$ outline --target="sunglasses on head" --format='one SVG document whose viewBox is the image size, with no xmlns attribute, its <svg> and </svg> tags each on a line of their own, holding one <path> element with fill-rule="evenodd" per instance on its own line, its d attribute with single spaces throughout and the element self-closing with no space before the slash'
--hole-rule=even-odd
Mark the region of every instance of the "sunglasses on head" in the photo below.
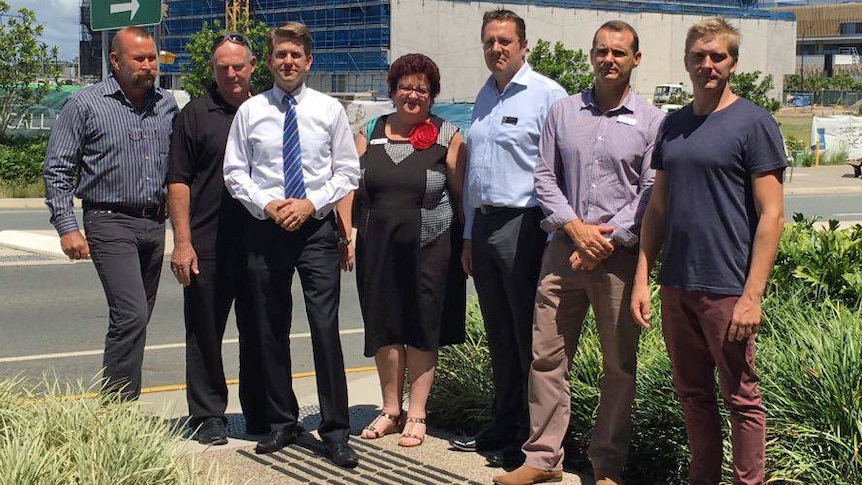
<svg viewBox="0 0 862 485">
<path fill-rule="evenodd" d="M 225 33 L 227 34 L 220 35 L 215 38 L 212 43 L 212 52 L 225 41 L 227 41 L 244 46 L 250 49 L 252 48 L 247 38 L 241 34 L 237 33 Z"/>
</svg>

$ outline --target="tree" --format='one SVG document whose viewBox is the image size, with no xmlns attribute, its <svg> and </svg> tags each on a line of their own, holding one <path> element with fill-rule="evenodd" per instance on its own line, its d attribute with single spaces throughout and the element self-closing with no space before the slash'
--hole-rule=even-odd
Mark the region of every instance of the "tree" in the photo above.
<svg viewBox="0 0 862 485">
<path fill-rule="evenodd" d="M 38 103 L 50 90 L 51 82 L 55 87 L 59 71 L 57 64 L 58 50 L 57 46 L 50 48 L 41 39 L 43 32 L 43 26 L 37 23 L 35 13 L 27 8 L 19 8 L 16 14 L 10 13 L 11 7 L 4 1 L 0 0 L 0 140 L 4 140 L 9 123 L 17 123 L 17 119 L 30 105 Z"/>
<path fill-rule="evenodd" d="M 591 86 L 593 81 L 593 73 L 587 55 L 581 50 L 572 50 L 565 47 L 563 43 L 558 41 L 551 52 L 549 41 L 539 39 L 530 51 L 527 61 L 534 70 L 558 82 L 568 93 L 573 94 L 584 90 Z"/>
<path fill-rule="evenodd" d="M 773 79 L 773 75 L 766 75 L 763 79 L 759 79 L 761 75 L 761 71 L 757 70 L 749 73 L 734 73 L 730 80 L 731 90 L 737 95 L 747 99 L 753 103 L 772 113 L 776 112 L 780 107 L 780 102 L 777 100 L 768 96 L 768 92 L 774 87 Z"/>
<path fill-rule="evenodd" d="M 211 70 L 207 63 L 210 57 L 213 40 L 222 32 L 221 22 L 215 19 L 211 27 L 205 21 L 200 32 L 192 34 L 185 48 L 189 55 L 189 64 L 183 67 L 190 73 L 183 77 L 183 88 L 193 98 L 204 94 L 214 80 Z M 243 34 L 251 44 L 253 52 L 259 61 L 251 78 L 253 92 L 260 92 L 271 88 L 273 84 L 273 77 L 264 63 L 264 55 L 266 51 L 265 35 L 271 30 L 262 22 L 243 22 Z"/>
</svg>

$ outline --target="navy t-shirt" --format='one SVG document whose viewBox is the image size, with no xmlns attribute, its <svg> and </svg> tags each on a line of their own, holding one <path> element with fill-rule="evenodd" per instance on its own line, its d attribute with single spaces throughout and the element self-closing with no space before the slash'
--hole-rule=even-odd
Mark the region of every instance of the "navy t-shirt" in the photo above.
<svg viewBox="0 0 862 485">
<path fill-rule="evenodd" d="M 769 113 L 743 98 L 739 98 L 728 106 L 705 116 L 696 116 L 690 104 L 667 117 L 660 133 L 652 159 L 652 168 L 665 171 L 667 183 L 667 209 L 660 284 L 692 291 L 696 290 L 725 295 L 738 295 L 742 293 L 750 264 L 751 250 L 758 220 L 753 199 L 752 175 L 782 169 L 786 166 L 783 143 L 777 123 Z"/>
</svg>

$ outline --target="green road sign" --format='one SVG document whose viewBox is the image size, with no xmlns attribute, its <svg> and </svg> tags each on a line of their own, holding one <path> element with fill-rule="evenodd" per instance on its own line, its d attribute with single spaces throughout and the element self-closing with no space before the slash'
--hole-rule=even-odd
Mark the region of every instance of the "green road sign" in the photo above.
<svg viewBox="0 0 862 485">
<path fill-rule="evenodd" d="M 160 23 L 162 11 L 161 0 L 92 0 L 90 9 L 91 13 L 90 17 L 91 29 L 97 31 L 116 29 L 128 26 L 154 25 Z"/>
</svg>

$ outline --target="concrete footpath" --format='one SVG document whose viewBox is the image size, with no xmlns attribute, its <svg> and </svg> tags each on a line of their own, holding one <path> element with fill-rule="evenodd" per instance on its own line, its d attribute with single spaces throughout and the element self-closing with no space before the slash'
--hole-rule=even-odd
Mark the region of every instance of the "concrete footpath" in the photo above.
<svg viewBox="0 0 862 485">
<path fill-rule="evenodd" d="M 441 485 L 492 484 L 492 477 L 506 471 L 488 466 L 483 455 L 451 450 L 447 442 L 453 435 L 429 427 L 423 445 L 412 449 L 397 446 L 398 433 L 374 440 L 363 440 L 357 436 L 377 415 L 381 402 L 379 381 L 374 368 L 348 369 L 348 379 L 351 433 L 350 442 L 360 457 L 360 465 L 352 470 L 338 468 L 323 456 L 322 446 L 313 432 L 282 451 L 268 455 L 254 455 L 254 443 L 261 436 L 249 436 L 244 433 L 244 422 L 239 408 L 236 384 L 229 385 L 228 428 L 229 444 L 221 446 L 203 446 L 190 439 L 180 443 L 181 452 L 196 454 L 195 459 L 201 469 L 217 466 L 220 475 L 232 484 L 283 484 L 426 485 Z M 140 400 L 146 410 L 170 420 L 183 420 L 188 416 L 184 389 L 146 389 Z M 294 378 L 294 386 L 300 406 L 300 423 L 309 431 L 315 430 L 319 424 L 315 378 L 305 375 Z M 566 472 L 562 483 L 566 485 L 593 485 L 592 476 Z"/>
</svg>

